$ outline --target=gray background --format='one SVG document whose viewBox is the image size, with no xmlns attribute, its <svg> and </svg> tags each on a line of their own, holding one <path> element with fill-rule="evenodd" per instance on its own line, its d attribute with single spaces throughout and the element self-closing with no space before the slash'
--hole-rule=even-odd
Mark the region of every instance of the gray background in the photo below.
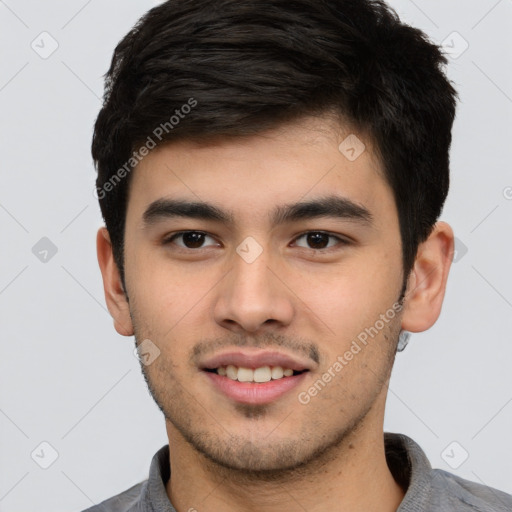
<svg viewBox="0 0 512 512">
<path fill-rule="evenodd" d="M 162 417 L 149 395 L 133 352 L 133 339 L 118 336 L 106 311 L 95 253 L 95 233 L 102 220 L 92 193 L 95 175 L 90 156 L 92 126 L 101 104 L 102 80 L 116 43 L 146 10 L 158 2 L 126 0 L 78 0 L 58 1 L 0 0 L 0 28 L 3 39 L 0 70 L 1 148 L 0 218 L 2 238 L 0 273 L 1 351 L 0 364 L 0 511 L 78 511 L 127 488 L 146 477 L 152 454 L 167 441 Z M 443 312 L 437 324 L 428 332 L 414 335 L 406 351 L 398 356 L 389 394 L 385 430 L 407 433 L 422 445 L 434 466 L 512 493 L 512 379 L 510 365 L 512 357 L 512 274 L 510 268 L 512 221 L 512 180 L 509 157 L 512 111 L 512 0 L 450 1 L 398 0 L 391 3 L 406 21 L 425 30 L 433 39 L 452 47 L 449 74 L 460 92 L 461 101 L 455 126 L 452 156 L 452 187 L 442 218 L 451 223 L 460 242 L 457 261 L 452 268 Z M 51 448 L 41 442 L 48 442 L 59 454 L 54 462 Z M 52 49 L 53 39 L 59 46 L 51 56 L 44 55 Z"/>
</svg>

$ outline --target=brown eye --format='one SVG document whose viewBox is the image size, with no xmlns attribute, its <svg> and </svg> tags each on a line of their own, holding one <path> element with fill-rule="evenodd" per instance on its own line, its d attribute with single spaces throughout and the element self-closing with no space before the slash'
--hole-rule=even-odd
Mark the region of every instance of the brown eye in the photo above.
<svg viewBox="0 0 512 512">
<path fill-rule="evenodd" d="M 296 245 L 307 248 L 312 249 L 320 250 L 325 249 L 332 247 L 336 245 L 342 245 L 346 242 L 341 238 L 325 232 L 316 232 L 312 231 L 299 236 L 296 240 Z M 306 243 L 298 243 L 299 240 L 304 240 Z"/>
<path fill-rule="evenodd" d="M 201 247 L 204 242 L 205 236 L 203 233 L 195 232 L 191 232 L 182 234 L 182 238 L 184 245 L 188 248 L 197 248 Z"/>
<path fill-rule="evenodd" d="M 212 237 L 208 236 L 206 233 L 198 231 L 188 231 L 184 232 L 176 233 L 165 241 L 163 242 L 166 244 L 174 243 L 176 245 L 183 248 L 190 249 L 198 249 L 203 247 L 206 239 L 210 239 L 214 241 Z"/>
<path fill-rule="evenodd" d="M 310 247 L 316 249 L 322 249 L 327 247 L 329 242 L 329 236 L 324 233 L 309 233 L 307 236 L 307 242 Z"/>
</svg>

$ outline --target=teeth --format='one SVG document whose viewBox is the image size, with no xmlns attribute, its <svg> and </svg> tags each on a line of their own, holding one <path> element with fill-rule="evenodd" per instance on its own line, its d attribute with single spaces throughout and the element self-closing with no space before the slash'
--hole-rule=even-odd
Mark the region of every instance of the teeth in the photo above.
<svg viewBox="0 0 512 512">
<path fill-rule="evenodd" d="M 265 366 L 254 369 L 242 367 L 237 367 L 233 365 L 227 365 L 229 366 L 216 368 L 217 374 L 227 377 L 232 380 L 237 380 L 240 382 L 252 382 L 261 383 L 268 382 L 272 380 L 276 380 L 285 377 L 293 376 L 293 370 L 288 368 L 283 369 L 283 367 L 277 366 L 273 367 Z"/>
<path fill-rule="evenodd" d="M 238 381 L 243 382 L 250 382 L 254 380 L 254 371 L 251 369 L 240 367 L 239 369 L 238 367 L 238 372 L 237 377 Z"/>
<path fill-rule="evenodd" d="M 259 383 L 268 382 L 271 380 L 271 370 L 269 366 L 266 366 L 255 369 L 253 373 L 254 375 L 253 379 L 254 381 Z"/>
<path fill-rule="evenodd" d="M 274 367 L 273 367 L 271 371 L 271 375 L 272 379 L 279 379 L 283 377 L 284 375 L 284 371 L 282 367 L 278 366 Z"/>
<path fill-rule="evenodd" d="M 232 365 L 228 365 L 226 368 L 226 376 L 229 378 L 233 380 L 237 380 L 238 374 L 238 368 Z"/>
</svg>

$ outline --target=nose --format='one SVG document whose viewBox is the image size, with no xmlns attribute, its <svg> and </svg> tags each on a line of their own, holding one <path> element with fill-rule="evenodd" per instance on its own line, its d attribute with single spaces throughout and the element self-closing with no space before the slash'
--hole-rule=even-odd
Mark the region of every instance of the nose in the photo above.
<svg viewBox="0 0 512 512">
<path fill-rule="evenodd" d="M 278 265 L 274 262 L 270 262 L 265 250 L 255 261 L 249 263 L 237 254 L 233 256 L 233 264 L 231 270 L 219 284 L 214 312 L 215 321 L 223 327 L 237 333 L 255 333 L 262 332 L 269 328 L 273 329 L 288 326 L 294 317 L 293 294 L 279 274 Z"/>
</svg>

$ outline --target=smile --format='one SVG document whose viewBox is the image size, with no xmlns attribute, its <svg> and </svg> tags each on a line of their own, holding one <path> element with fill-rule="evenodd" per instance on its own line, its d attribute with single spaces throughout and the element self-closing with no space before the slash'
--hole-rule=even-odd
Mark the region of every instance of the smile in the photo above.
<svg viewBox="0 0 512 512">
<path fill-rule="evenodd" d="M 205 371 L 215 372 L 219 375 L 235 381 L 241 382 L 264 383 L 289 377 L 303 373 L 300 371 L 295 371 L 289 368 L 284 368 L 280 366 L 262 366 L 254 369 L 243 367 L 239 367 L 232 365 L 225 366 L 221 366 L 215 369 L 207 370 Z"/>
</svg>

